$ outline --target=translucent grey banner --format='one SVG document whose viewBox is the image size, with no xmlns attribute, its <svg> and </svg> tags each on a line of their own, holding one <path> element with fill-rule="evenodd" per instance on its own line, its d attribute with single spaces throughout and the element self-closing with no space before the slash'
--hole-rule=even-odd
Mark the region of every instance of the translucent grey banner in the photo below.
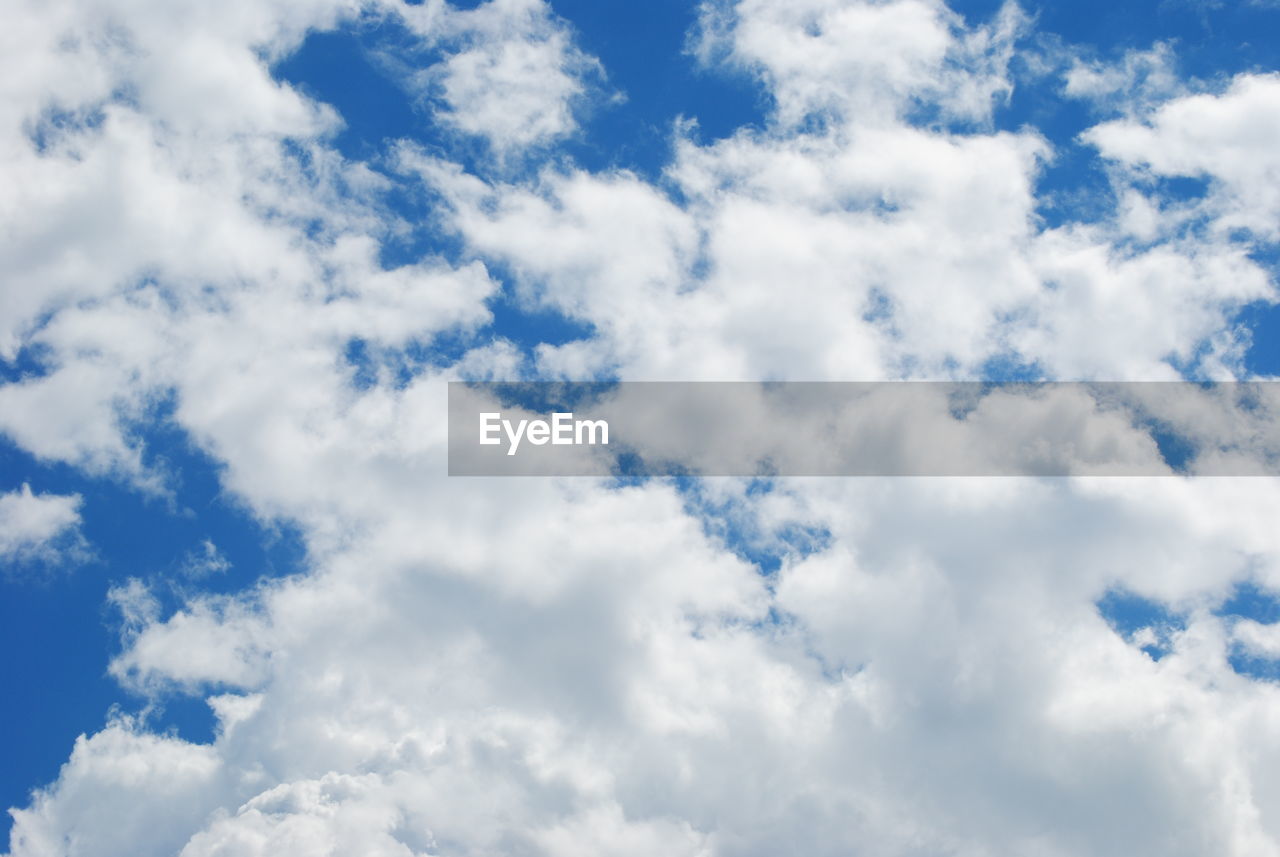
<svg viewBox="0 0 1280 857">
<path fill-rule="evenodd" d="M 456 476 L 1149 476 L 1162 475 L 1261 476 L 1280 475 L 1280 382 L 1209 383 L 1163 382 L 1068 383 L 866 382 L 761 382 L 477 383 L 452 381 L 449 388 L 449 475 Z"/>
</svg>

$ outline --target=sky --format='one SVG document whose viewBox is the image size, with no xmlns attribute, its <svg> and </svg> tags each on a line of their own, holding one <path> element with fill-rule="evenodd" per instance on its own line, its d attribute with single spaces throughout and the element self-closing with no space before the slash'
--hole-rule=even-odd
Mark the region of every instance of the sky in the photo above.
<svg viewBox="0 0 1280 857">
<path fill-rule="evenodd" d="M 445 476 L 448 380 L 1261 380 L 1280 373 L 1280 6 L 1270 0 L 1047 3 L 814 0 L 400 2 L 396 0 L 12 1 L 0 45 L 0 551 L 0 799 L 9 810 L 0 838 L 5 855 L 387 855 L 957 855 L 1280 855 L 1280 483 L 1260 478 L 467 479 Z"/>
</svg>

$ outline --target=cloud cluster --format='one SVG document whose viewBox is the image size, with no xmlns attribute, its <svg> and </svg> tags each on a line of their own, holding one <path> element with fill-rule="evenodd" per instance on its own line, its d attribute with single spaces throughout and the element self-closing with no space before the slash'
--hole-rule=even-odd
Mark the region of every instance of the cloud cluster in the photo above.
<svg viewBox="0 0 1280 857">
<path fill-rule="evenodd" d="M 1259 129 L 1207 130 L 1185 147 L 1240 178 L 1214 195 L 1215 229 L 1189 230 L 1184 224 L 1204 211 L 1120 174 L 1104 216 L 1045 227 L 1037 184 L 1055 149 L 1032 128 L 1012 132 L 983 129 L 997 97 L 1008 88 L 1008 52 L 1023 23 L 1010 8 L 991 27 L 965 33 L 939 4 L 883 4 L 741 4 L 704 7 L 704 54 L 757 72 L 777 103 L 769 125 L 702 146 L 690 128 L 677 126 L 676 153 L 665 173 L 683 203 L 629 172 L 598 173 L 548 167 L 531 180 L 485 182 L 422 150 L 406 148 L 400 165 L 441 194 L 451 210 L 447 222 L 482 258 L 495 258 L 511 269 L 526 300 L 588 324 L 597 337 L 538 350 L 537 372 L 571 378 L 611 372 L 634 379 L 793 380 L 980 377 L 991 363 L 1012 364 L 1058 380 L 1168 380 L 1185 370 L 1220 379 L 1237 374 L 1246 342 L 1228 321 L 1247 302 L 1275 297 L 1270 276 L 1250 255 L 1274 239 L 1263 229 L 1271 153 L 1232 151 L 1244 140 L 1266 141 L 1267 105 L 1242 102 L 1241 92 L 1263 86 L 1246 75 L 1226 93 L 1171 100 L 1161 110 L 1178 112 L 1199 104 L 1258 117 Z M 1177 146 L 1174 127 L 1137 118 L 1099 125 L 1084 137 L 1109 161 L 1125 159 L 1117 134 L 1139 135 L 1128 151 L 1143 151 L 1146 133 Z M 1231 230 L 1243 217 L 1258 226 L 1250 236 Z M 973 96 L 962 109 L 952 102 L 962 91 Z"/>
<path fill-rule="evenodd" d="M 544 3 L 495 0 L 464 12 L 437 1 L 407 8 L 299 0 L 203 5 L 116 0 L 21 8 L 3 37 L 17 69 L 3 87 L 1 251 L 11 262 L 0 349 L 39 368 L 0 388 L 0 430 L 31 453 L 168 491 L 140 454 L 148 421 L 171 420 L 220 463 L 223 486 L 262 519 L 295 523 L 307 543 L 307 570 L 230 595 L 195 594 L 169 616 L 138 581 L 112 590 L 126 633 L 110 673 L 140 694 L 203 697 L 218 718 L 214 741 L 195 744 L 122 714 L 76 742 L 58 778 L 15 812 L 10 855 L 691 855 L 1264 855 L 1280 853 L 1277 688 L 1232 669 L 1233 651 L 1271 652 L 1272 626 L 1228 619 L 1220 610 L 1240 581 L 1280 589 L 1272 480 L 895 480 L 612 484 L 595 481 L 445 479 L 445 379 L 499 376 L 833 380 L 978 376 L 995 360 L 1033 366 L 1049 377 L 1143 379 L 1240 373 L 1240 338 L 1227 321 L 1240 302 L 1273 296 L 1275 287 L 1251 253 L 1265 240 L 1267 151 L 1233 156 L 1265 130 L 1274 81 L 1257 75 L 1094 128 L 1087 137 L 1154 213 L 1144 222 L 1121 193 L 1102 219 L 1044 225 L 1037 181 L 1055 146 L 1035 130 L 995 131 L 989 124 L 1025 21 L 1013 8 L 975 29 L 932 1 L 707 3 L 697 43 L 707 65 L 751 72 L 774 103 L 766 126 L 703 144 L 689 123 L 673 123 L 674 154 L 661 182 L 576 168 L 545 147 L 575 129 L 573 105 L 598 73 Z M 393 15 L 443 54 L 421 76 L 439 123 L 530 159 L 531 168 L 477 176 L 450 153 L 405 140 L 371 164 L 343 158 L 333 140 L 342 117 L 270 75 L 310 29 L 357 26 L 361 14 Z M 1158 662 L 1106 624 L 1094 602 L 1116 588 L 1162 604 L 1183 618 Z M 523 306 L 560 312 L 592 333 L 569 343 L 511 343 L 491 331 L 490 300 L 504 288 Z M 1206 228 L 1172 228 L 1175 203 L 1141 184 L 1143 172 L 1213 175 Z M 440 252 L 386 268 L 380 250 L 414 230 L 434 230 Z M 418 224 L 388 201 L 392 188 L 430 194 L 431 222 Z M 348 355 L 357 341 L 373 356 L 363 383 Z M 433 355 L 402 376 L 395 362 L 416 351 Z M 1239 122 L 1198 127 L 1205 113 Z"/>
</svg>

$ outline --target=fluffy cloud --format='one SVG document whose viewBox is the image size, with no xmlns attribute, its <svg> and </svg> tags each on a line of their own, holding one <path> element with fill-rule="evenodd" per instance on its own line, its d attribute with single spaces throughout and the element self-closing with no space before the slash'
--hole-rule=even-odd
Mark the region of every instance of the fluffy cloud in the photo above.
<svg viewBox="0 0 1280 857">
<path fill-rule="evenodd" d="M 442 46 L 447 54 L 439 63 L 406 74 L 410 85 L 437 103 L 433 115 L 444 125 L 484 140 L 495 154 L 506 160 L 527 147 L 544 145 L 573 132 L 577 126 L 573 110 L 586 101 L 588 81 L 601 73 L 599 63 L 573 46 L 568 29 L 542 0 L 493 0 L 469 10 L 456 10 L 439 2 L 401 11 L 406 25 L 428 44 Z"/>
<path fill-rule="evenodd" d="M 4 307 L 4 354 L 27 354 L 41 369 L 0 388 L 0 428 L 29 452 L 165 489 L 143 466 L 137 425 L 166 415 L 221 464 L 223 486 L 262 519 L 293 522 L 306 538 L 307 571 L 229 595 L 195 594 L 167 616 L 140 582 L 113 589 L 126 632 L 110 673 L 156 702 L 176 693 L 207 699 L 219 724 L 210 744 L 194 744 L 121 716 L 77 741 L 57 780 L 16 813 L 11 855 L 674 854 L 1277 854 L 1275 688 L 1231 669 L 1236 647 L 1267 653 L 1270 630 L 1219 616 L 1236 582 L 1280 589 L 1272 481 L 890 480 L 621 485 L 587 480 L 450 480 L 444 477 L 444 380 L 489 375 L 832 379 L 979 375 L 990 360 L 1017 359 L 1058 377 L 1169 378 L 1178 359 L 1220 376 L 1240 371 L 1231 309 L 1274 291 L 1249 239 L 1223 229 L 1136 232 L 1133 209 L 1046 229 L 1037 216 L 1038 178 L 1054 147 L 1033 129 L 1003 133 L 986 126 L 1023 21 L 1011 7 L 989 26 L 969 29 L 938 3 L 749 3 L 705 5 L 699 47 L 706 62 L 752 71 L 775 103 L 766 125 L 707 144 L 682 125 L 663 181 L 578 169 L 553 153 L 535 169 L 474 176 L 449 153 L 403 142 L 376 164 L 347 161 L 331 145 L 341 117 L 270 77 L 269 62 L 295 49 L 306 31 L 352 21 L 354 6 L 302 1 L 207 8 L 119 2 L 94 10 L 24 8 L 7 36 L 30 85 L 4 80 L 5 254 L 17 262 Z M 590 66 L 544 4 L 498 0 L 464 12 L 440 3 L 363 10 L 394 16 L 440 54 L 421 79 L 444 125 L 526 158 L 567 133 Z M 1184 114 L 1264 108 L 1271 80 L 1257 76 L 1099 127 L 1087 137 L 1105 157 L 1139 170 L 1213 172 L 1217 223 L 1245 223 L 1269 206 L 1231 162 L 1235 131 L 1200 131 Z M 522 351 L 487 332 L 490 298 L 508 286 L 520 302 L 585 322 L 585 339 Z M 1158 662 L 1106 624 L 1094 602 L 1120 588 L 1184 616 Z M 380 250 L 416 229 L 461 250 L 386 268 Z M 388 188 L 432 193 L 429 223 L 415 223 L 387 202 Z M 373 368 L 360 384 L 348 355 L 357 341 Z M 436 355 L 398 372 L 414 351 Z"/>
<path fill-rule="evenodd" d="M 1172 854 L 1196 854 L 1201 840 L 1228 854 L 1268 853 L 1271 763 L 1280 747 L 1261 725 L 1276 702 L 1274 688 L 1237 676 L 1224 665 L 1230 635 L 1206 609 L 1225 596 L 1222 583 L 1252 566 L 1264 586 L 1277 582 L 1275 536 L 1260 510 L 1275 501 L 1270 483 L 1247 495 L 1229 483 L 1182 483 L 1171 497 L 1163 483 L 935 483 L 929 487 L 890 481 L 796 484 L 769 504 L 775 513 L 829 529 L 829 547 L 787 560 L 772 584 L 747 564 L 723 555 L 662 485 L 616 491 L 565 486 L 507 508 L 482 489 L 454 494 L 453 543 L 398 568 L 367 553 L 391 540 L 381 535 L 320 575 L 273 584 L 240 605 L 199 602 L 168 620 L 151 619 L 116 668 L 223 691 L 211 700 L 223 723 L 210 748 L 156 742 L 144 770 L 166 770 L 170 753 L 213 754 L 220 768 L 198 796 L 209 821 L 190 828 L 189 853 L 240 853 L 296 840 L 300 854 L 325 854 L 347 841 L 398 853 L 574 853 L 574 848 L 621 854 L 649 846 L 682 853 L 754 854 L 798 841 L 807 852 L 836 854 L 871 842 L 883 853 L 1006 852 L 1124 854 L 1153 841 Z M 1090 603 L 1116 581 L 1198 612 L 1158 664 L 1114 635 Z M 67 824 L 88 824 L 74 795 L 93 790 L 98 772 L 71 767 L 41 803 L 17 816 L 18 843 L 40 842 Z M 176 788 L 171 796 L 148 795 L 146 811 L 191 818 L 193 797 Z M 506 515 L 500 531 L 523 546 L 518 558 L 499 557 L 485 509 Z M 161 847 L 163 829 L 121 840 L 119 848 Z M 104 840 L 62 853 L 111 853 Z M 782 618 L 762 623 L 768 605 Z M 559 517 L 562 528 L 535 534 Z"/>
<path fill-rule="evenodd" d="M 1280 158 L 1270 143 L 1280 132 L 1280 75 L 1240 75 L 1224 93 L 1192 95 L 1168 101 L 1141 118 L 1108 122 L 1091 129 L 1085 137 L 1105 155 L 1136 171 L 1138 177 L 1184 177 L 1209 179 L 1211 186 L 1200 210 L 1211 218 L 1215 231 L 1247 230 L 1273 244 L 1280 238 Z"/>
<path fill-rule="evenodd" d="M 993 97 L 1010 89 L 1007 68 L 1012 43 L 1025 21 L 1016 4 L 1006 3 L 992 24 L 965 32 L 959 18 L 943 4 L 929 0 L 901 0 L 891 3 L 844 3 L 833 0 L 809 0 L 788 4 L 748 0 L 741 2 L 703 2 L 696 51 L 704 62 L 727 62 L 755 73 L 768 87 L 776 105 L 775 118 L 789 127 L 824 115 L 855 116 L 860 124 L 871 125 L 892 119 L 911 109 L 922 96 L 935 102 L 953 116 L 972 118 L 989 116 Z"/>
<path fill-rule="evenodd" d="M 133 853 L 173 853 L 188 839 L 189 831 L 212 809 L 222 778 L 221 764 L 214 749 L 148 733 L 135 722 L 127 719 L 113 721 L 93 736 L 78 738 L 67 763 L 63 767 L 56 791 L 37 792 L 23 822 L 16 824 L 10 843 L 11 853 L 36 855 L 77 854 L 123 855 Z M 139 803 L 165 804 L 164 817 L 136 813 Z M 60 820 L 74 818 L 70 825 Z"/>
<path fill-rule="evenodd" d="M 0 561 L 19 564 L 35 560 L 53 563 L 82 554 L 85 546 L 77 530 L 81 519 L 79 512 L 81 498 L 77 495 L 35 494 L 25 482 L 20 489 L 0 495 Z"/>
<path fill-rule="evenodd" d="M 513 270 L 526 299 L 590 324 L 597 337 L 538 352 L 538 370 L 574 378 L 604 371 L 634 378 L 782 378 L 856 380 L 890 377 L 979 377 L 989 361 L 1010 361 L 1061 379 L 1170 379 L 1186 366 L 1208 376 L 1231 377 L 1247 344 L 1227 322 L 1242 304 L 1275 297 L 1270 275 L 1250 256 L 1259 245 L 1226 229 L 1243 218 L 1264 222 L 1253 197 L 1267 194 L 1269 153 L 1230 153 L 1206 144 L 1187 149 L 1237 165 L 1239 194 L 1215 195 L 1219 229 L 1206 233 L 1186 230 L 1196 212 L 1118 177 L 1121 204 L 1101 218 L 1042 228 L 1036 184 L 1055 150 L 1031 128 L 1014 133 L 920 123 L 918 114 L 953 114 L 950 100 L 967 82 L 987 94 L 964 112 L 984 116 L 1003 85 L 1003 53 L 1021 23 L 1008 9 L 993 30 L 963 33 L 940 5 L 893 3 L 705 6 L 703 53 L 756 70 L 778 103 L 765 130 L 745 130 L 705 147 L 683 133 L 667 173 L 685 204 L 627 173 L 599 174 L 548 168 L 532 180 L 486 183 L 437 158 L 409 150 L 401 168 L 420 176 L 450 204 L 449 225 L 483 258 L 496 258 Z M 1103 123 L 1084 136 L 1109 159 L 1123 156 L 1112 139 L 1130 125 Z M 1252 85 L 1243 77 L 1230 92 L 1204 103 L 1236 104 Z M 1220 132 L 1222 141 L 1270 139 L 1232 126 Z M 824 40 L 833 40 L 830 69 L 810 54 L 822 55 Z M 983 44 L 982 61 L 972 58 L 973 44 Z"/>
</svg>

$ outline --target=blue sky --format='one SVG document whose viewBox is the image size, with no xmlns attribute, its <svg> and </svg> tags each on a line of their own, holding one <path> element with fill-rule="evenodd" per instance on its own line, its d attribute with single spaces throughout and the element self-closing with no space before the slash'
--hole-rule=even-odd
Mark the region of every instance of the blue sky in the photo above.
<svg viewBox="0 0 1280 857">
<path fill-rule="evenodd" d="M 33 785 L 52 780 L 66 757 L 66 739 L 97 728 L 112 705 L 137 710 L 143 703 L 105 675 L 106 659 L 120 647 L 120 617 L 107 606 L 108 589 L 136 575 L 159 581 L 158 592 L 176 605 L 182 589 L 193 586 L 214 591 L 237 591 L 260 577 L 289 574 L 301 570 L 304 548 L 287 526 L 264 528 L 220 490 L 216 465 L 191 447 L 186 437 L 160 425 L 145 433 L 148 450 L 176 478 L 174 497 L 148 497 L 108 479 L 90 479 L 68 467 L 45 466 L 8 444 L 4 450 L 4 474 L 13 485 L 35 484 L 50 492 L 84 497 L 82 534 L 93 547 L 93 556 L 73 571 L 18 562 L 7 571 L 3 626 L 7 650 L 22 654 L 6 660 L 5 680 L 29 702 L 3 706 L 3 732 L 10 737 L 3 785 L 9 806 L 22 804 Z M 193 740 L 209 740 L 213 718 L 204 703 L 174 696 L 155 717 L 159 729 L 173 729 Z M 181 573 L 188 555 L 200 554 L 204 540 L 212 540 L 230 565 L 226 571 L 192 582 Z"/>
<path fill-rule="evenodd" d="M 1273 3 L 1154 2 L 1029 5 L 988 111 L 950 113 L 951 63 L 978 81 L 979 60 L 920 61 L 930 81 L 882 86 L 877 66 L 810 80 L 775 43 L 734 42 L 769 4 L 531 2 L 427 4 L 438 20 L 370 5 L 284 3 L 228 13 L 228 23 L 128 2 L 70 21 L 28 9 L 31 45 L 4 96 L 12 175 L 30 177 L 1 216 L 16 223 L 0 372 L 0 493 L 78 499 L 72 521 L 0 553 L 5 692 L 0 800 L 21 810 L 41 786 L 53 796 L 6 853 L 38 854 L 37 836 L 93 827 L 94 789 L 110 788 L 67 767 L 77 737 L 124 733 L 204 746 L 245 783 L 264 745 L 274 754 L 248 786 L 200 785 L 136 853 L 211 853 L 257 794 L 331 777 L 393 777 L 356 753 L 290 769 L 315 749 L 271 733 L 295 711 L 322 705 L 387 758 L 413 755 L 379 718 L 363 734 L 340 702 L 275 671 L 325 649 L 286 600 L 325 605 L 365 597 L 351 568 L 369 564 L 368 610 L 389 628 L 414 627 L 397 604 L 451 605 L 491 639 L 404 636 L 405 651 L 433 645 L 428 678 L 457 715 L 438 731 L 465 736 L 481 710 L 555 730 L 585 723 L 611 751 L 643 757 L 663 731 L 734 729 L 753 704 L 723 687 L 714 703 L 657 690 L 663 669 L 633 679 L 671 706 L 620 716 L 587 685 L 561 690 L 556 658 L 599 657 L 601 673 L 663 661 L 620 644 L 631 603 L 703 618 L 653 650 L 717 676 L 744 673 L 803 699 L 881 698 L 874 721 L 916 691 L 912 651 L 895 628 L 866 619 L 866 640 L 824 611 L 821 563 L 847 561 L 862 593 L 908 621 L 933 621 L 961 652 L 991 605 L 1026 593 L 1012 628 L 1058 597 L 1053 583 L 996 574 L 1006 562 L 1091 581 L 1067 590 L 1057 640 L 1092 640 L 1098 676 L 1134 675 L 1207 701 L 1186 732 L 1206 736 L 1232 702 L 1162 669 L 1217 639 L 1245 705 L 1273 711 L 1276 548 L 1265 524 L 1213 510 L 1266 507 L 1271 487 L 1174 491 L 1031 486 L 1020 511 L 978 488 L 964 503 L 905 487 L 640 486 L 622 498 L 530 493 L 528 522 L 489 490 L 434 482 L 427 385 L 451 377 L 832 377 L 946 372 L 1034 377 L 1280 374 L 1277 235 L 1257 226 L 1270 205 L 1237 192 L 1237 174 L 1179 176 L 1126 154 L 1126 126 L 1156 128 L 1161 107 L 1202 94 L 1227 100 L 1234 81 L 1280 71 L 1280 8 Z M 910 267 L 923 251 L 890 249 L 847 280 L 893 297 L 879 352 L 830 320 L 849 313 L 826 289 L 848 263 L 820 220 L 840 206 L 804 184 L 804 169 L 772 184 L 765 166 L 819 159 L 884 128 L 947 147 L 957 139 L 996 141 L 956 169 L 957 207 L 1003 182 L 993 159 L 1027 166 L 1030 207 L 1007 217 L 1028 257 L 979 261 L 940 249 L 938 267 Z M 538 816 L 536 797 L 505 810 L 526 853 L 567 853 L 601 825 L 639 849 L 713 842 L 727 854 L 752 853 L 804 815 L 779 810 L 777 827 L 708 830 L 714 800 L 687 815 L 647 795 L 666 781 L 665 759 L 628 768 L 616 792 L 596 796 L 597 775 L 560 773 L 598 814 Z M 1088 245 L 1157 262 L 1188 284 L 1121 304 L 1100 333 L 1070 294 Z M 1007 853 L 1044 817 L 996 809 L 1006 787 L 993 781 L 976 810 L 940 779 L 944 817 L 980 817 L 949 842 Z M 850 180 L 849 199 L 868 192 L 934 230 L 932 194 L 951 174 L 916 173 L 880 152 L 850 152 L 887 173 Z M 1136 55 L 1163 56 L 1161 87 L 1128 77 L 1113 91 L 1067 95 L 1071 68 L 1119 69 Z M 367 664 L 332 669 L 399 712 L 420 704 L 383 671 L 398 643 L 376 642 Z M 206 698 L 257 694 L 280 721 L 236 746 Z M 607 594 L 591 575 L 624 554 L 643 567 L 685 569 L 663 590 Z M 398 803 L 403 847 L 479 854 L 486 844 L 438 822 L 416 833 L 414 812 Z M 542 56 L 514 82 L 450 61 L 508 43 Z M 1138 188 L 1169 221 L 1146 237 L 1118 228 L 1123 193 Z M 244 639 L 177 664 L 187 615 Z M 981 285 L 992 334 L 949 323 L 950 295 Z M 967 2 L 941 29 L 954 42 L 997 19 L 1001 3 Z M 1088 831 L 1055 839 L 1065 853 L 1088 853 L 1112 823 L 1082 797 Z M 466 783 L 519 781 L 478 756 L 439 762 Z M 1035 509 L 1050 519 L 1041 541 L 1002 550 L 998 535 Z M 1272 823 L 1208 828 L 1204 842 L 1238 844 L 1277 840 Z M 1135 749 L 1132 778 L 1194 805 L 1199 791 L 1156 781 L 1140 759 L 1152 744 Z M 723 43 L 697 41 L 714 5 L 742 16 Z M 966 266 L 973 282 L 916 300 L 930 274 Z M 137 816 L 107 848 L 82 841 L 67 853 L 126 853 Z M 858 835 L 894 854 L 890 821 L 871 819 Z M 548 641 L 544 661 L 522 660 L 523 621 Z M 723 634 L 722 667 L 680 647 Z M 535 743 L 522 755 L 578 765 L 568 746 Z M 67 115 L 49 150 L 37 153 L 30 128 Z M 1073 672 L 1048 656 L 1025 667 L 1051 685 Z M 450 808 L 431 783 L 432 811 L 489 824 L 481 810 Z M 863 683 L 830 690 L 832 663 L 866 671 Z M 924 812 L 899 782 L 887 800 L 907 819 Z M 990 271 L 1023 274 L 1036 284 L 1008 297 Z M 797 260 L 771 268 L 768 249 L 795 235 Z M 209 39 L 167 55 L 173 24 Z M 814 848 L 839 849 L 834 822 L 813 825 Z M 754 271 L 765 279 L 757 295 L 717 280 Z M 994 731 L 1036 707 L 1025 701 L 988 717 Z M 903 715 L 900 747 L 933 714 Z M 582 639 L 554 642 L 565 617 L 581 623 Z M 758 770 L 786 769 L 761 738 Z M 920 606 L 942 595 L 960 606 L 937 617 Z M 614 503 L 641 525 L 592 517 Z M 1137 293 L 1157 275 L 1097 287 Z M 1077 703 L 1064 690 L 1053 711 L 1070 721 Z M 1187 774 L 1208 793 L 1225 772 Z M 920 841 L 943 847 L 947 836 L 923 823 Z M 841 733 L 831 746 L 853 753 L 863 739 Z M 507 579 L 524 552 L 529 582 Z M 1037 134 L 1055 154 L 1026 156 Z M 1019 206 L 1016 186 L 992 206 Z M 1115 139 L 1083 136 L 1109 122 Z M 820 728 L 796 713 L 797 734 Z M 150 599 L 127 600 L 132 579 Z"/>
</svg>

